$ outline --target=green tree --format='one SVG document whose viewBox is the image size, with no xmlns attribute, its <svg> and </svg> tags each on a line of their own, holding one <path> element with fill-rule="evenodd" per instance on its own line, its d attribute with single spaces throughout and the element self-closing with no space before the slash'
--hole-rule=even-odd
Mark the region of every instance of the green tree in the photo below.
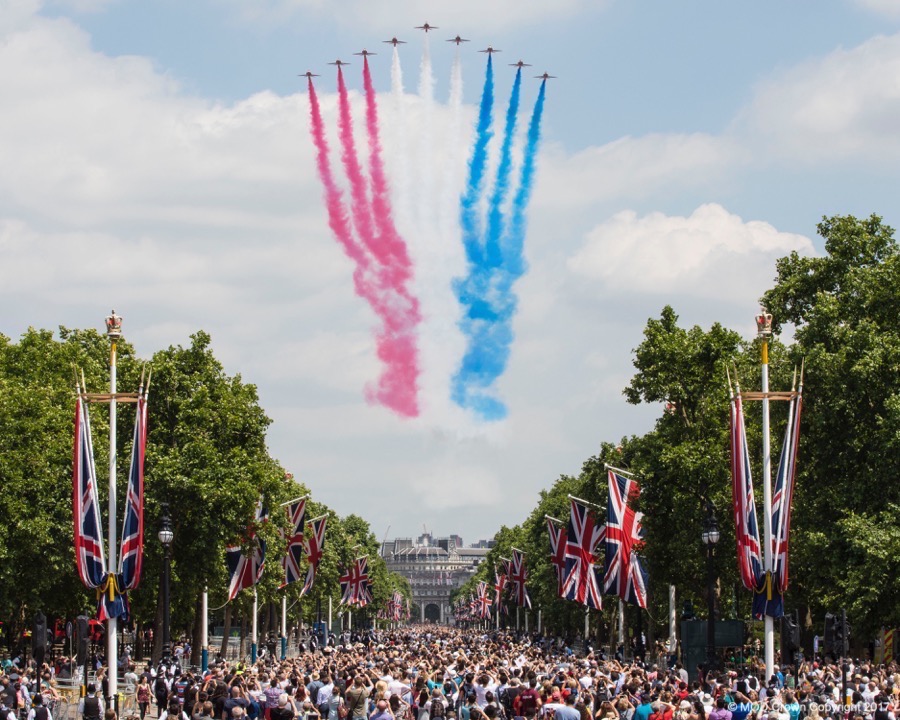
<svg viewBox="0 0 900 720">
<path fill-rule="evenodd" d="M 778 261 L 776 285 L 762 297 L 777 325 L 792 324 L 796 330 L 792 356 L 806 364 L 803 412 L 797 482 L 792 523 L 792 592 L 808 603 L 816 618 L 843 605 L 851 611 L 854 628 L 869 634 L 881 625 L 900 625 L 894 584 L 882 580 L 896 574 L 895 559 L 884 557 L 883 548 L 862 549 L 870 542 L 891 541 L 896 516 L 890 510 L 900 505 L 897 461 L 900 456 L 900 317 L 900 251 L 892 229 L 874 215 L 863 220 L 850 216 L 825 217 L 817 229 L 825 241 L 825 256 L 804 258 L 795 253 Z M 866 568 L 856 567 L 864 557 Z"/>
<path fill-rule="evenodd" d="M 83 369 L 89 387 L 101 389 L 110 348 L 105 338 L 95 331 L 73 331 L 60 327 L 60 340 L 55 340 L 51 331 L 29 329 L 16 344 L 0 334 L 0 486 L 5 490 L 0 496 L 0 613 L 11 622 L 10 642 L 17 638 L 38 608 L 50 616 L 71 616 L 94 603 L 77 578 L 72 545 L 72 457 L 75 367 Z M 96 411 L 93 416 L 100 478 L 106 469 L 108 415 Z M 127 363 L 133 350 L 124 342 L 119 351 Z"/>
</svg>

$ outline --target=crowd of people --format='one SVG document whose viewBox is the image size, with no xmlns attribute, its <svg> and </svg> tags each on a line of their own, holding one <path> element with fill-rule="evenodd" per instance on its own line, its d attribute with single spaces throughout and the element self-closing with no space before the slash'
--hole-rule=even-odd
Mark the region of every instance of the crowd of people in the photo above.
<svg viewBox="0 0 900 720">
<path fill-rule="evenodd" d="M 900 704 L 900 667 L 849 662 L 845 697 L 840 666 L 818 660 L 779 670 L 766 679 L 759 662 L 709 671 L 693 679 L 680 664 L 627 662 L 592 651 L 578 657 L 568 648 L 535 636 L 423 626 L 368 634 L 358 642 L 340 641 L 320 647 L 308 644 L 300 654 L 281 661 L 269 653 L 254 664 L 217 659 L 205 673 L 176 664 L 144 667 L 129 680 L 136 689 L 122 718 L 146 720 L 575 720 L 897 720 Z M 34 667 L 0 676 L 0 720 L 52 720 L 39 711 L 52 699 L 52 668 L 45 666 L 41 693 L 31 694 L 37 672 Z M 114 711 L 103 706 L 103 689 L 92 685 L 78 706 L 78 720 L 116 720 Z M 30 707 L 27 718 L 20 718 L 15 711 Z"/>
</svg>

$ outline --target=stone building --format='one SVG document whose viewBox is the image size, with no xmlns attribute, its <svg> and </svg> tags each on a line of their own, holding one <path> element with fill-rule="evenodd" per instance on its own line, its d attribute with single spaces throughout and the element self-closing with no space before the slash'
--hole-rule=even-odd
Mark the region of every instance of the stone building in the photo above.
<svg viewBox="0 0 900 720">
<path fill-rule="evenodd" d="M 462 538 L 457 535 L 439 538 L 432 537 L 429 533 L 424 533 L 414 541 L 410 538 L 399 538 L 383 543 L 382 554 L 389 570 L 396 572 L 409 580 L 412 592 L 412 601 L 418 608 L 419 620 L 443 623 L 452 622 L 450 603 L 450 595 L 453 590 L 466 582 L 474 573 L 476 568 L 484 559 L 488 551 L 487 547 L 463 547 Z"/>
</svg>

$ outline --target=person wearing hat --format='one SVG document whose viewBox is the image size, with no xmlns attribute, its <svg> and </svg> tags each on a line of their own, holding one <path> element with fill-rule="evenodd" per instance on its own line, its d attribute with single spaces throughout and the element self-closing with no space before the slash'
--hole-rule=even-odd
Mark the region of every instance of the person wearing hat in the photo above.
<svg viewBox="0 0 900 720">
<path fill-rule="evenodd" d="M 78 716 L 85 720 L 101 720 L 104 712 L 104 707 L 102 698 L 98 697 L 96 691 L 96 685 L 93 683 L 89 683 L 86 689 L 87 693 L 85 697 L 80 700 L 77 711 Z"/>
<path fill-rule="evenodd" d="M 28 711 L 27 720 L 50 720 L 50 714 L 47 708 L 43 704 L 43 695 L 39 693 L 35 695 L 33 702 L 34 706 Z"/>
</svg>

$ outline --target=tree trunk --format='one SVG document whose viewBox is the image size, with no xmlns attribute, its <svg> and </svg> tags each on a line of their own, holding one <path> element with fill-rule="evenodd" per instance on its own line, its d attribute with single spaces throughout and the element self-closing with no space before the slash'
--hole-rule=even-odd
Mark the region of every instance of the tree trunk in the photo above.
<svg viewBox="0 0 900 720">
<path fill-rule="evenodd" d="M 158 596 L 155 623 L 154 622 L 153 642 L 151 652 L 151 661 L 154 666 L 160 662 L 162 655 L 163 634 L 162 630 L 163 622 L 163 602 L 161 592 Z"/>
<path fill-rule="evenodd" d="M 201 662 L 201 653 L 203 641 L 202 634 L 202 630 L 203 620 L 202 616 L 203 608 L 203 590 L 201 589 L 198 594 L 197 600 L 192 633 L 191 651 L 190 664 L 196 666 L 200 666 Z"/>
<path fill-rule="evenodd" d="M 230 635 L 232 620 L 232 607 L 230 603 L 226 605 L 223 626 L 223 637 L 220 649 L 220 653 L 223 658 L 227 659 L 227 653 Z"/>
<path fill-rule="evenodd" d="M 240 635 L 239 652 L 239 660 L 242 660 L 243 658 L 245 643 L 247 637 L 248 627 L 246 613 L 243 613 L 241 617 Z"/>
</svg>

